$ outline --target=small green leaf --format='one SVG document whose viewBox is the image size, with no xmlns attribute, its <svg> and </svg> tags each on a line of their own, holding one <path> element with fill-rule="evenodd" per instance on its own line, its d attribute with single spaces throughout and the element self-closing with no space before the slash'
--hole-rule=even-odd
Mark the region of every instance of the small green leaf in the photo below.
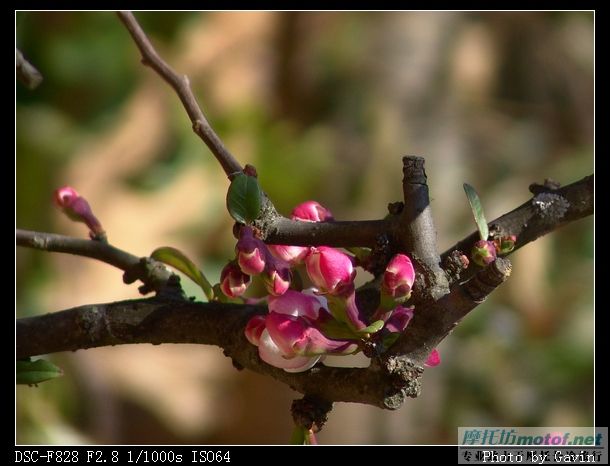
<svg viewBox="0 0 610 466">
<path fill-rule="evenodd" d="M 263 193 L 256 178 L 240 173 L 232 181 L 227 193 L 227 208 L 230 214 L 236 221 L 246 224 L 250 223 L 257 218 L 261 210 Z"/>
<path fill-rule="evenodd" d="M 161 247 L 152 252 L 150 257 L 158 261 L 171 266 L 187 275 L 192 280 L 200 286 L 209 301 L 211 301 L 214 297 L 212 286 L 205 276 L 194 263 L 179 250 L 172 247 Z"/>
<path fill-rule="evenodd" d="M 383 320 L 378 320 L 374 322 L 374 323 L 363 329 L 358 331 L 358 333 L 363 334 L 372 334 L 377 332 L 382 329 L 385 323 Z"/>
<path fill-rule="evenodd" d="M 16 361 L 16 383 L 19 384 L 33 385 L 64 375 L 61 369 L 48 361 L 41 359 L 34 361 L 29 360 L 29 357 L 28 360 L 20 360 Z"/>
<path fill-rule="evenodd" d="M 487 223 L 484 214 L 482 205 L 479 197 L 475 189 L 470 185 L 464 182 L 463 186 L 472 210 L 475 220 L 477 224 L 480 236 L 482 240 L 487 240 L 489 235 L 489 231 Z"/>
<path fill-rule="evenodd" d="M 359 334 L 350 329 L 346 323 L 339 321 L 335 319 L 330 319 L 320 324 L 321 330 L 324 335 L 328 338 L 333 339 L 354 339 L 361 338 Z"/>
<path fill-rule="evenodd" d="M 290 444 L 293 445 L 303 445 L 305 444 L 306 436 L 306 431 L 303 427 L 297 426 L 295 426 L 292 432 L 290 440 Z"/>
</svg>

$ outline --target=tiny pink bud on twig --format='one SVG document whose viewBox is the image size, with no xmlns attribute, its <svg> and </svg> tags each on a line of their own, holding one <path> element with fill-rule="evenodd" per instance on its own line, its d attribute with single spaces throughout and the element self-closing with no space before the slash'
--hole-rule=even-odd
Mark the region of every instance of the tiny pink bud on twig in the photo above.
<svg viewBox="0 0 610 466">
<path fill-rule="evenodd" d="M 90 230 L 89 234 L 92 239 L 106 241 L 106 234 L 99 221 L 94 215 L 90 206 L 86 199 L 79 195 L 75 189 L 69 186 L 65 186 L 55 190 L 54 195 L 54 202 L 64 213 L 69 218 L 74 221 L 85 223 Z"/>
<path fill-rule="evenodd" d="M 478 240 L 475 244 L 472 250 L 471 255 L 472 260 L 478 265 L 483 267 L 487 265 L 496 260 L 496 249 L 494 244 L 492 241 Z"/>
</svg>

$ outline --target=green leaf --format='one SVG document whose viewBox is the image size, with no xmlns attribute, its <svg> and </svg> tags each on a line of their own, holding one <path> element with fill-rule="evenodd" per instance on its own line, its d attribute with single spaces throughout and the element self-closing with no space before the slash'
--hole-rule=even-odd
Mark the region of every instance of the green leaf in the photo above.
<svg viewBox="0 0 610 466">
<path fill-rule="evenodd" d="M 295 426 L 292 432 L 290 440 L 290 444 L 293 445 L 303 445 L 305 444 L 306 436 L 306 431 L 303 427 L 297 426 Z"/>
<path fill-rule="evenodd" d="M 64 375 L 61 369 L 48 361 L 41 359 L 34 361 L 29 360 L 20 360 L 16 361 L 16 383 L 19 384 L 33 385 Z"/>
<path fill-rule="evenodd" d="M 236 221 L 246 224 L 250 223 L 257 218 L 261 210 L 263 193 L 256 178 L 240 173 L 232 181 L 227 193 L 227 208 L 230 214 Z"/>
<path fill-rule="evenodd" d="M 210 283 L 204 275 L 195 264 L 178 249 L 171 247 L 161 247 L 152 252 L 150 257 L 158 261 L 171 266 L 187 275 L 192 280 L 200 286 L 209 301 L 211 301 L 214 297 L 212 287 Z"/>
<path fill-rule="evenodd" d="M 383 320 L 378 320 L 374 322 L 374 323 L 363 329 L 358 331 L 358 333 L 363 334 L 372 334 L 377 332 L 382 329 L 385 323 Z"/>
<path fill-rule="evenodd" d="M 479 197 L 475 189 L 470 185 L 464 182 L 463 186 L 472 210 L 479 232 L 480 236 L 482 240 L 487 240 L 489 235 L 489 231 L 487 223 L 484 214 L 482 205 Z"/>
<path fill-rule="evenodd" d="M 346 323 L 339 321 L 335 319 L 330 319 L 320 324 L 321 330 L 324 335 L 328 338 L 333 339 L 357 339 L 362 336 L 350 329 Z"/>
</svg>

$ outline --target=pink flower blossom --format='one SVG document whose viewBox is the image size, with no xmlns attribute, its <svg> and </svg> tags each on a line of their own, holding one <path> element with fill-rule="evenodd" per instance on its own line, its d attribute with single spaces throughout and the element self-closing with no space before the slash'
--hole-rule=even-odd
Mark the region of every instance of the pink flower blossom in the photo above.
<svg viewBox="0 0 610 466">
<path fill-rule="evenodd" d="M 253 344 L 257 345 L 261 359 L 267 363 L 290 372 L 299 372 L 307 370 L 317 363 L 326 354 L 350 354 L 358 350 L 358 341 L 350 339 L 331 339 L 325 336 L 320 329 L 324 322 L 328 322 L 332 317 L 326 308 L 326 298 L 291 290 L 287 290 L 283 295 L 269 297 L 269 314 L 265 316 L 255 316 L 248 323 L 245 330 L 246 338 Z"/>
<path fill-rule="evenodd" d="M 356 272 L 351 258 L 338 250 L 327 246 L 321 246 L 317 248 L 311 246 L 309 255 L 305 258 L 306 269 L 311 281 L 323 292 L 334 294 L 338 294 L 346 291 L 353 282 Z"/>
<path fill-rule="evenodd" d="M 321 331 L 313 325 L 309 319 L 299 316 L 292 316 L 274 312 L 270 312 L 267 316 L 265 324 L 270 336 L 283 353 L 288 356 L 294 355 L 307 356 L 312 356 L 326 354 L 352 354 L 359 346 L 352 340 L 336 340 L 330 339 L 323 335 Z"/>
<path fill-rule="evenodd" d="M 410 295 L 415 278 L 415 272 L 411 261 L 409 257 L 403 254 L 396 254 L 389 263 L 384 274 L 382 286 L 385 293 L 397 300 L 402 300 L 407 299 Z"/>
<path fill-rule="evenodd" d="M 325 298 L 291 290 L 287 290 L 282 296 L 269 296 L 268 305 L 269 312 L 294 316 L 305 316 L 312 320 L 317 320 L 322 312 L 326 312 L 326 302 Z"/>
<path fill-rule="evenodd" d="M 306 371 L 313 367 L 316 363 L 322 359 L 323 355 L 311 356 L 295 356 L 297 355 L 288 356 L 284 353 L 281 350 L 271 337 L 268 331 L 264 330 L 261 336 L 258 347 L 258 352 L 261 359 L 272 366 L 280 368 L 287 372 L 297 373 Z"/>
</svg>

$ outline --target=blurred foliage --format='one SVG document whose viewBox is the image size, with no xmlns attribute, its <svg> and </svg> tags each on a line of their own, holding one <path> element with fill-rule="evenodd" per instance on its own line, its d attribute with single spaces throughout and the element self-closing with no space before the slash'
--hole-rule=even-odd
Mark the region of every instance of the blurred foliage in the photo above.
<svg viewBox="0 0 610 466">
<path fill-rule="evenodd" d="M 589 13 L 421 13 L 136 13 L 161 54 L 180 72 L 188 75 L 210 121 L 240 162 L 256 165 L 261 185 L 285 215 L 298 202 L 313 198 L 330 208 L 338 219 L 381 218 L 387 203 L 401 199 L 401 155 L 425 155 L 441 250 L 476 228 L 461 187 L 464 181 L 477 187 L 489 221 L 528 199 L 527 185 L 550 177 L 566 185 L 593 171 L 593 15 Z M 222 266 L 233 254 L 232 223 L 223 203 L 228 183 L 217 163 L 194 134 L 179 102 L 165 83 L 141 65 L 137 51 L 118 19 L 111 13 L 27 12 L 17 14 L 17 46 L 44 75 L 44 83 L 32 93 L 17 83 L 16 122 L 16 223 L 18 227 L 84 236 L 86 232 L 62 219 L 50 205 L 52 190 L 71 183 L 89 199 L 115 245 L 145 256 L 158 246 L 175 246 L 194 259 L 212 281 L 218 280 Z M 318 440 L 324 443 L 455 443 L 457 426 L 496 425 L 591 425 L 593 421 L 593 220 L 587 219 L 571 225 L 515 253 L 512 280 L 469 316 L 441 346 L 442 365 L 425 372 L 423 395 L 392 414 L 367 406 L 337 404 Z M 50 359 L 62 367 L 66 376 L 37 388 L 17 387 L 17 441 L 23 443 L 287 443 L 291 432 L 290 401 L 296 394 L 280 384 L 252 373 L 237 373 L 216 348 L 137 346 L 55 355 Z M 17 315 L 33 315 L 93 302 L 137 297 L 135 287 L 124 287 L 117 272 L 83 259 L 19 249 L 16 264 Z M 199 288 L 183 279 L 186 292 L 202 298 Z"/>
</svg>

